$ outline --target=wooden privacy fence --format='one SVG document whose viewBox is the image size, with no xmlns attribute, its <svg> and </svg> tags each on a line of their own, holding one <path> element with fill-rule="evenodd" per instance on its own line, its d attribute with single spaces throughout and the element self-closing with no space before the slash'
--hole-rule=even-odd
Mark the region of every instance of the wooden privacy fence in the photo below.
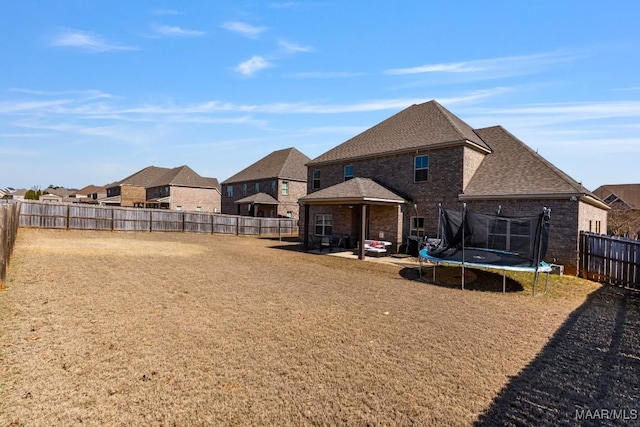
<svg viewBox="0 0 640 427">
<path fill-rule="evenodd" d="M 20 203 L 4 203 L 0 204 L 0 288 L 5 286 L 7 270 L 9 265 L 10 258 L 17 235 L 19 221 Z"/>
<path fill-rule="evenodd" d="M 600 282 L 604 282 L 635 289 L 640 289 L 640 240 L 608 236 L 586 232 L 580 232 L 580 262 L 579 269 L 581 277 Z"/>
<path fill-rule="evenodd" d="M 91 205 L 23 202 L 20 211 L 19 226 L 24 227 L 87 230 L 170 232 L 187 232 L 217 234 L 251 235 L 267 237 L 282 236 L 298 236 L 298 220 L 287 218 L 259 218 L 202 212 L 173 211 L 156 209 L 106 207 Z"/>
</svg>

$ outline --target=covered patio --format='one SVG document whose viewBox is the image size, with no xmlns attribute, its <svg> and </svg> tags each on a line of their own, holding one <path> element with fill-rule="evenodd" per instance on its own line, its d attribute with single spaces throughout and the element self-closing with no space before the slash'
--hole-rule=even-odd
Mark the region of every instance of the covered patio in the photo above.
<svg viewBox="0 0 640 427">
<path fill-rule="evenodd" d="M 357 248 L 358 259 L 365 260 L 365 240 L 380 240 L 390 242 L 389 253 L 397 252 L 402 237 L 402 205 L 408 202 L 404 198 L 370 179 L 357 177 L 327 188 L 319 190 L 299 199 L 304 211 L 303 224 L 303 240 L 305 249 L 309 250 L 313 248 L 314 242 L 322 238 L 339 239 L 345 248 Z"/>
<path fill-rule="evenodd" d="M 256 217 L 277 217 L 277 206 L 279 205 L 279 201 L 267 193 L 262 192 L 234 201 L 238 208 L 238 215 L 242 215 Z"/>
</svg>

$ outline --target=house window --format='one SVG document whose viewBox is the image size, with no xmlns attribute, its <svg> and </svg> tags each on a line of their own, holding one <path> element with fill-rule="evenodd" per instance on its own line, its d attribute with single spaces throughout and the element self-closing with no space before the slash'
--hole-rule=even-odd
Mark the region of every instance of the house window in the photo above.
<svg viewBox="0 0 640 427">
<path fill-rule="evenodd" d="M 201 212 L 201 206 L 197 206 L 196 209 L 197 212 Z"/>
<path fill-rule="evenodd" d="M 275 195 L 276 193 L 276 181 L 274 180 L 272 181 L 271 182 L 271 194 Z"/>
<path fill-rule="evenodd" d="M 245 182 L 243 185 L 243 196 L 246 196 L 247 194 L 247 185 Z"/>
<path fill-rule="evenodd" d="M 282 181 L 282 186 L 281 191 L 282 195 L 287 195 L 289 194 L 288 185 L 288 181 Z"/>
<path fill-rule="evenodd" d="M 233 186 L 231 185 L 227 185 L 226 187 L 227 193 L 227 197 L 233 197 Z"/>
<path fill-rule="evenodd" d="M 606 204 L 610 204 L 614 202 L 614 201 L 618 199 L 616 195 L 612 193 L 608 197 L 604 199 L 604 201 Z"/>
<path fill-rule="evenodd" d="M 414 159 L 414 181 L 417 182 L 427 181 L 428 177 L 429 161 L 429 155 L 423 155 L 421 156 L 416 156 Z"/>
<path fill-rule="evenodd" d="M 320 170 L 316 169 L 315 168 L 312 172 L 312 189 L 319 189 L 320 187 Z"/>
<path fill-rule="evenodd" d="M 530 222 L 505 218 L 489 219 L 488 228 L 488 238 L 487 247 L 493 249 L 517 252 L 530 250 L 530 246 L 532 241 L 531 235 L 532 231 Z"/>
<path fill-rule="evenodd" d="M 255 191 L 256 193 L 260 192 L 260 184 L 261 183 L 257 182 L 255 184 Z"/>
<path fill-rule="evenodd" d="M 291 211 L 287 211 L 286 213 L 286 217 L 288 218 L 292 218 L 293 214 L 293 212 Z"/>
<path fill-rule="evenodd" d="M 344 182 L 353 178 L 353 165 L 347 165 L 345 166 L 344 167 Z"/>
<path fill-rule="evenodd" d="M 182 206 L 181 205 L 177 205 L 176 208 L 177 211 L 181 211 L 182 210 Z"/>
<path fill-rule="evenodd" d="M 332 234 L 332 214 L 317 214 L 315 224 L 315 236 L 326 236 Z"/>
<path fill-rule="evenodd" d="M 424 228 L 425 218 L 423 217 L 411 217 L 410 226 L 410 235 L 413 236 L 423 236 L 425 235 Z"/>
</svg>

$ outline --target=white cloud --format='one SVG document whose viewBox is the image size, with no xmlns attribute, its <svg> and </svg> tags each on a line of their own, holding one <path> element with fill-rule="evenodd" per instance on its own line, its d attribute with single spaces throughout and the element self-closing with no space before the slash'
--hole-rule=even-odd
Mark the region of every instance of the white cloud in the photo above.
<svg viewBox="0 0 640 427">
<path fill-rule="evenodd" d="M 252 76 L 256 73 L 261 70 L 273 66 L 267 60 L 260 56 L 254 55 L 249 59 L 241 63 L 236 67 L 236 71 L 246 76 Z"/>
<path fill-rule="evenodd" d="M 10 102 L 4 102 L 0 103 L 0 114 L 15 113 L 21 113 L 29 111 L 34 111 L 41 112 L 50 111 L 52 108 L 71 103 L 73 101 L 65 98 L 60 100 L 46 101 L 32 101 Z"/>
<path fill-rule="evenodd" d="M 253 26 L 247 23 L 236 21 L 228 21 L 222 24 L 222 28 L 237 33 L 246 37 L 253 38 L 257 38 L 258 35 L 267 29 L 266 27 L 259 27 Z"/>
<path fill-rule="evenodd" d="M 70 47 L 92 52 L 102 52 L 124 50 L 137 50 L 136 47 L 126 45 L 118 43 L 110 42 L 98 35 L 86 32 L 74 30 L 65 30 L 53 38 L 50 45 L 58 47 Z"/>
<path fill-rule="evenodd" d="M 158 34 L 163 36 L 176 37 L 196 37 L 201 36 L 206 34 L 205 32 L 196 30 L 192 30 L 184 29 L 180 27 L 176 26 L 154 25 L 153 30 Z"/>
<path fill-rule="evenodd" d="M 293 43 L 281 40 L 277 43 L 285 52 L 290 53 L 306 52 L 310 52 L 314 49 L 313 48 L 309 46 L 303 46 Z"/>
<path fill-rule="evenodd" d="M 552 52 L 548 53 L 481 59 L 461 62 L 429 64 L 406 68 L 397 68 L 385 70 L 383 74 L 398 75 L 413 74 L 436 73 L 452 73 L 485 74 L 493 78 L 536 72 L 552 64 L 557 63 L 571 61 L 584 56 L 581 54 L 568 54 L 560 52 Z"/>
</svg>

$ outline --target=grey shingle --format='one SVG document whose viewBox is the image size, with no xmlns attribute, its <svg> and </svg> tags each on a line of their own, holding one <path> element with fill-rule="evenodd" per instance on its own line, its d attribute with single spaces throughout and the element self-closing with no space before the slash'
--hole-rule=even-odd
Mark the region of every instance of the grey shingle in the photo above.
<svg viewBox="0 0 640 427">
<path fill-rule="evenodd" d="M 291 147 L 286 149 L 274 151 L 231 177 L 222 182 L 222 184 L 230 184 L 239 182 L 254 181 L 269 179 L 276 179 L 280 178 L 306 182 L 307 178 L 307 170 L 305 165 L 311 159 L 299 151 L 295 148 Z"/>
<path fill-rule="evenodd" d="M 404 203 L 405 201 L 402 197 L 372 180 L 368 178 L 363 178 L 357 177 L 352 179 L 312 193 L 299 199 L 299 201 L 304 203 L 321 202 L 335 202 L 339 203 L 356 202 L 372 202 L 395 203 Z"/>
<path fill-rule="evenodd" d="M 319 156 L 307 164 L 312 165 L 356 158 L 362 158 L 419 148 L 426 148 L 455 143 L 474 145 L 489 152 L 490 148 L 474 131 L 470 126 L 435 101 L 430 101 L 425 103 L 413 105 Z"/>
</svg>

